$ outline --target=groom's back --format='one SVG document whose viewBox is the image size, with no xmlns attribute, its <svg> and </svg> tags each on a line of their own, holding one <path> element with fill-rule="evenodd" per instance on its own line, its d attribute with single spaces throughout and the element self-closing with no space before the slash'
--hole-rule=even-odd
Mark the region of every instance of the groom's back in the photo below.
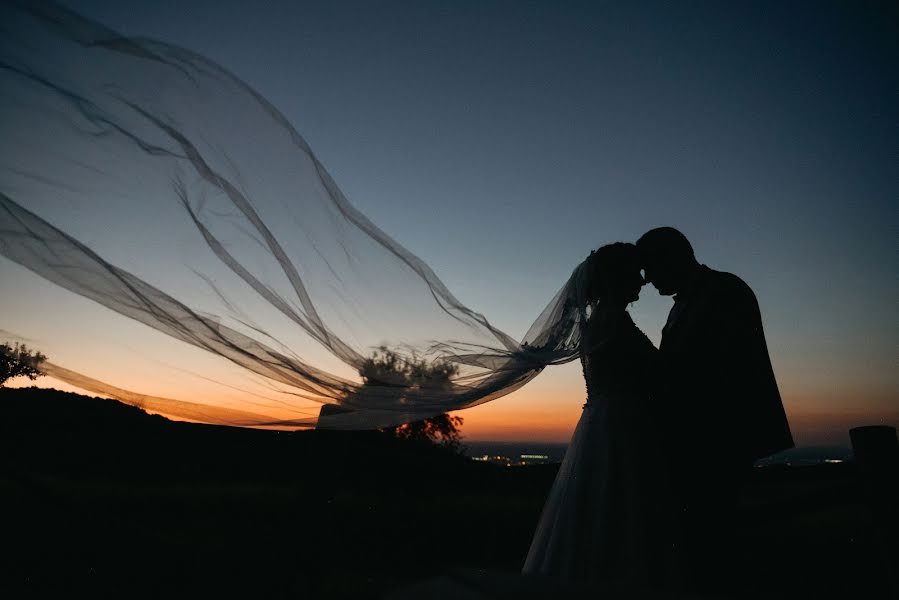
<svg viewBox="0 0 899 600">
<path fill-rule="evenodd" d="M 768 353 L 758 303 L 750 287 L 736 275 L 713 270 L 703 266 L 694 284 L 678 295 L 662 337 L 660 400 L 669 410 L 672 420 L 679 425 L 678 436 L 687 435 L 689 450 L 721 452 L 725 460 L 750 461 L 794 445 L 792 439 Z"/>
</svg>

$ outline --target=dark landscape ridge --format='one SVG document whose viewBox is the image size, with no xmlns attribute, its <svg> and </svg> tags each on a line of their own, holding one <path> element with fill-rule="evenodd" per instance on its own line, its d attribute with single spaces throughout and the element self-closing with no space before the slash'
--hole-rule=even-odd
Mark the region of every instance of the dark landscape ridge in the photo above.
<svg viewBox="0 0 899 600">
<path fill-rule="evenodd" d="M 1 389 L 3 394 L 17 399 L 20 403 L 14 410 L 24 411 L 21 417 L 25 420 L 30 416 L 36 424 L 30 425 L 23 422 L 20 426 L 29 428 L 40 422 L 44 426 L 64 422 L 69 426 L 76 426 L 80 420 L 85 425 L 106 429 L 118 421 L 125 427 L 138 425 L 143 428 L 162 427 L 179 427 L 237 429 L 171 420 L 159 415 L 147 413 L 141 409 L 112 400 L 35 387 L 12 389 Z M 520 441 L 463 440 L 464 453 L 468 458 L 495 457 L 506 457 L 515 461 L 522 457 L 546 457 L 544 462 L 552 464 L 559 463 L 564 459 L 567 443 Z M 759 460 L 757 466 L 785 465 L 792 466 L 803 466 L 851 461 L 853 457 L 851 449 L 837 446 L 811 446 L 789 449 Z M 272 432 L 277 435 L 291 435 L 285 432 Z M 247 431 L 263 433 L 263 430 L 252 429 Z"/>
<path fill-rule="evenodd" d="M 465 568 L 514 575 L 519 571 L 559 463 L 506 468 L 373 432 L 277 432 L 175 422 L 114 401 L 37 388 L 0 390 L 0 514 L 5 515 L 4 542 L 8 558 L 0 562 L 0 597 L 54 597 L 84 593 L 130 597 L 228 597 L 379 598 L 420 581 Z M 822 598 L 883 597 L 890 591 L 880 538 L 854 461 L 756 469 L 743 494 L 739 520 L 731 525 L 749 564 L 764 563 L 743 586 L 744 597 Z M 528 445 L 524 450 L 549 452 L 547 445 Z M 821 569 L 832 562 L 839 555 L 839 569 Z M 785 549 L 777 556 L 770 556 L 771 547 Z M 500 443 L 507 450 L 524 448 Z"/>
</svg>

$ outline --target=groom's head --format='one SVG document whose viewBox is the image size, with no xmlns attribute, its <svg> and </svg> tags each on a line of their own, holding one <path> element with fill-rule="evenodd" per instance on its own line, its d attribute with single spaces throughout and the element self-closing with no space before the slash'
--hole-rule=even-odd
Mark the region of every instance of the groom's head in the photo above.
<svg viewBox="0 0 899 600">
<path fill-rule="evenodd" d="M 681 232 L 671 227 L 660 227 L 647 232 L 636 243 L 640 255 L 646 282 L 654 285 L 661 295 L 676 295 L 694 276 L 699 265 L 696 259 L 691 244 Z"/>
</svg>

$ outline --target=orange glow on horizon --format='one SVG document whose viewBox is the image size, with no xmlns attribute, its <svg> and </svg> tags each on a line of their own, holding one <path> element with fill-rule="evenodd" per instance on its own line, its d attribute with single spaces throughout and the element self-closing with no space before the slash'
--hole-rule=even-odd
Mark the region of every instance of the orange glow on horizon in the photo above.
<svg viewBox="0 0 899 600">
<path fill-rule="evenodd" d="M 549 369 L 524 388 L 499 399 L 468 409 L 451 413 L 464 419 L 462 429 L 463 441 L 521 441 L 567 443 L 580 416 L 585 394 L 578 365 L 566 365 Z M 856 390 L 856 408 L 847 410 L 840 400 L 845 397 L 845 390 L 824 390 L 803 391 L 782 385 L 785 405 L 797 445 L 848 445 L 848 429 L 861 425 L 884 424 L 896 426 L 899 422 L 899 415 L 887 390 Z M 210 403 L 212 396 L 223 406 L 236 406 L 249 398 L 254 402 L 259 399 L 233 389 L 223 396 L 219 388 L 212 394 L 214 388 L 203 379 L 161 382 L 158 378 L 152 387 L 154 393 L 182 399 Z M 35 385 L 84 394 L 83 390 L 46 376 L 34 382 L 26 379 L 19 379 L 8 382 L 8 387 L 28 387 Z M 320 405 L 302 400 L 304 407 L 297 409 L 280 411 L 284 419 L 297 418 L 299 410 L 306 416 L 316 416 Z M 157 411 L 147 411 L 162 414 L 174 420 L 192 421 Z M 141 381 L 134 381 L 130 389 L 143 389 Z M 279 411 L 267 410 L 273 417 Z M 253 387 L 244 382 L 246 388 Z"/>
</svg>

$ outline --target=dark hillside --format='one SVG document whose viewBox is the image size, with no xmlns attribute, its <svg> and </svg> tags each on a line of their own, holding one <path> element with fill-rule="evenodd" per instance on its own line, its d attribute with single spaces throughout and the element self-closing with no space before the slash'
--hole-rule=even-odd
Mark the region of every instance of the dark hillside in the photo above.
<svg viewBox="0 0 899 600">
<path fill-rule="evenodd" d="M 142 595 L 130 586 L 138 580 L 149 595 L 181 596 L 216 590 L 228 594 L 270 586 L 276 596 L 306 590 L 299 597 L 371 597 L 400 583 L 437 572 L 447 564 L 482 564 L 517 569 L 556 467 L 514 471 L 473 461 L 433 446 L 401 441 L 377 432 L 276 432 L 174 422 L 113 401 L 47 389 L 0 389 L 0 496 L 9 525 L 5 538 L 13 549 L 3 582 L 48 593 L 79 588 Z"/>
<path fill-rule="evenodd" d="M 460 568 L 513 573 L 519 570 L 557 465 L 506 468 L 469 460 L 432 446 L 404 442 L 376 432 L 272 432 L 174 422 L 113 401 L 33 388 L 0 390 L 0 514 L 3 518 L 4 561 L 0 562 L 0 597 L 54 597 L 86 594 L 125 597 L 214 597 L 373 598 L 412 582 Z M 741 541 L 754 578 L 739 585 L 744 598 L 807 598 L 886 597 L 888 566 L 852 463 L 816 466 L 759 468 L 744 494 L 742 521 L 728 525 Z"/>
</svg>

